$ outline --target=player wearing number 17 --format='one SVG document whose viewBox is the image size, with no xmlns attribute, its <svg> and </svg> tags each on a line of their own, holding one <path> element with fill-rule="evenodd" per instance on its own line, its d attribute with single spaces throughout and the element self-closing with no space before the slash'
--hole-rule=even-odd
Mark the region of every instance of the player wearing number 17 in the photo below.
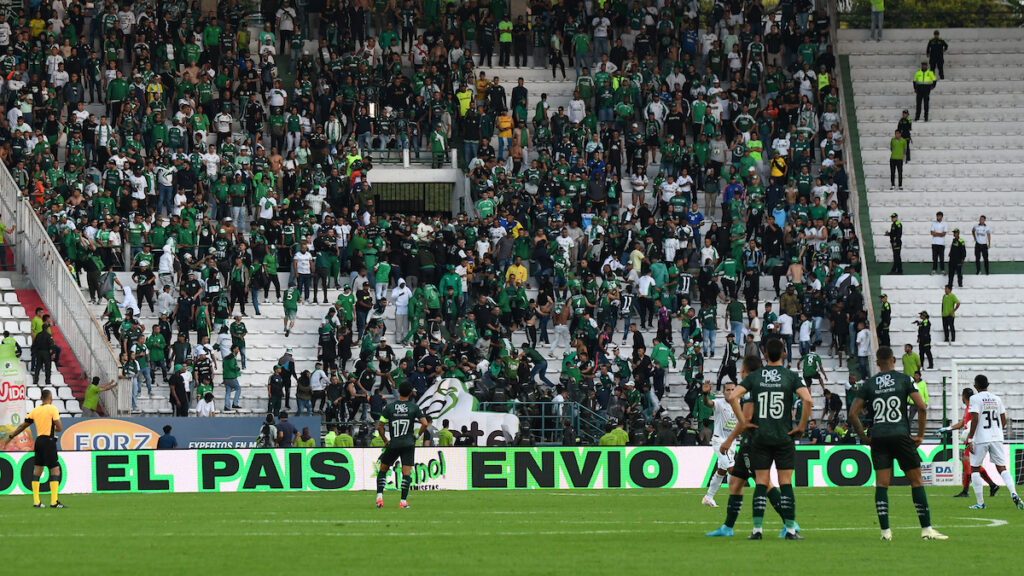
<svg viewBox="0 0 1024 576">
<path fill-rule="evenodd" d="M 795 498 L 792 483 L 792 476 L 795 465 L 795 440 L 802 436 L 813 408 L 811 396 L 798 374 L 782 366 L 786 350 L 781 340 L 773 339 L 765 343 L 765 355 L 769 364 L 745 377 L 728 398 L 738 421 L 737 428 L 755 428 L 750 450 L 750 462 L 755 471 L 755 489 L 753 503 L 753 530 L 749 540 L 762 540 L 762 524 L 768 500 L 767 496 L 772 464 L 777 468 L 780 494 L 780 508 L 785 524 L 787 540 L 802 540 L 795 521 Z M 749 424 L 741 409 L 740 399 L 749 392 L 753 410 L 753 422 Z M 800 398 L 803 404 L 799 424 L 793 428 L 793 415 L 794 395 Z"/>
<path fill-rule="evenodd" d="M 380 465 L 377 477 L 377 489 L 376 504 L 377 508 L 383 508 L 383 493 L 389 468 L 400 458 L 402 463 L 401 497 L 399 508 L 408 508 L 407 498 L 411 483 L 411 470 L 415 460 L 415 444 L 417 436 L 423 434 L 429 424 L 417 403 L 411 399 L 413 388 L 411 382 L 405 381 L 398 386 L 398 400 L 392 402 L 385 407 L 378 422 L 378 431 L 385 444 L 384 450 L 379 460 Z M 414 424 L 418 421 L 421 426 L 418 435 L 414 430 Z"/>
<path fill-rule="evenodd" d="M 927 407 L 910 377 L 903 373 L 895 371 L 895 358 L 890 347 L 879 347 L 875 359 L 880 372 L 865 381 L 850 407 L 849 418 L 862 444 L 870 444 L 872 461 L 876 476 L 875 503 L 883 541 L 892 541 L 892 533 L 889 523 L 888 487 L 891 480 L 894 460 L 898 461 L 912 488 L 912 496 L 922 530 L 922 538 L 944 540 L 948 538 L 931 527 L 930 512 L 920 470 L 921 461 L 917 449 L 921 443 L 925 432 Z M 917 434 L 911 438 L 907 406 L 908 397 L 918 409 L 918 425 Z M 866 406 L 871 410 L 872 420 L 869 438 L 859 417 L 861 410 Z"/>
</svg>

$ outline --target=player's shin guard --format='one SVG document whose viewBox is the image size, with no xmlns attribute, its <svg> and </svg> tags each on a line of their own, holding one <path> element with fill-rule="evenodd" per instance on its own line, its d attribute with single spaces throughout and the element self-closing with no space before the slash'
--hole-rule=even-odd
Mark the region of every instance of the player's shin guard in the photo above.
<svg viewBox="0 0 1024 576">
<path fill-rule="evenodd" d="M 1018 494 L 1013 479 L 1008 470 L 1003 470 L 1000 474 L 1003 481 L 1009 491 L 1013 494 Z"/>
<path fill-rule="evenodd" d="M 780 503 L 781 497 L 779 489 L 773 486 L 770 490 L 768 490 L 766 495 L 768 502 L 780 517 L 785 521 Z"/>
<path fill-rule="evenodd" d="M 377 477 L 377 492 L 378 496 L 382 496 L 386 482 L 388 471 L 379 471 Z"/>
<path fill-rule="evenodd" d="M 717 492 L 720 488 L 726 476 L 716 473 L 715 473 L 709 483 L 709 486 L 706 495 L 707 498 L 713 498 Z"/>
<path fill-rule="evenodd" d="M 984 503 L 984 499 L 983 492 L 984 487 L 980 472 L 976 471 L 972 473 L 972 487 L 976 497 L 976 500 L 979 505 Z"/>
<path fill-rule="evenodd" d="M 889 517 L 889 508 L 888 489 L 885 487 L 875 487 L 875 504 L 881 530 L 887 530 L 890 528 Z"/>
<path fill-rule="evenodd" d="M 920 524 L 922 528 L 926 528 L 930 526 L 930 511 L 924 486 L 923 487 L 912 487 L 912 497 L 919 519 Z"/>
<path fill-rule="evenodd" d="M 58 501 L 58 492 L 60 480 L 59 476 L 55 477 L 51 475 L 49 483 L 50 491 L 51 506 L 55 506 Z"/>
<path fill-rule="evenodd" d="M 753 524 L 755 531 L 760 531 L 763 524 L 763 519 L 767 503 L 767 499 L 766 495 L 767 491 L 767 485 L 757 484 L 754 491 L 753 504 Z"/>
<path fill-rule="evenodd" d="M 730 495 L 728 501 L 726 509 L 726 517 L 724 525 L 730 528 L 734 527 L 739 514 L 742 508 L 743 500 L 743 495 Z"/>
<path fill-rule="evenodd" d="M 791 484 L 784 484 L 779 486 L 780 496 L 780 506 L 781 514 L 787 529 L 795 529 L 795 495 Z"/>
<path fill-rule="evenodd" d="M 37 505 L 40 504 L 40 477 L 37 475 L 33 477 L 31 484 L 33 497 L 33 503 Z"/>
<path fill-rule="evenodd" d="M 405 501 L 407 498 L 411 483 L 411 476 L 407 476 L 403 475 L 401 482 L 401 500 Z"/>
</svg>

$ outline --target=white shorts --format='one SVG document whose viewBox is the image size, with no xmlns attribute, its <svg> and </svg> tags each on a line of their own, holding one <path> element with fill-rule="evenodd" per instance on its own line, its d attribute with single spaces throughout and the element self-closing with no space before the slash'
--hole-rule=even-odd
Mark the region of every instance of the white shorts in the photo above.
<svg viewBox="0 0 1024 576">
<path fill-rule="evenodd" d="M 972 467 L 978 467 L 982 466 L 987 455 L 994 466 L 1005 467 L 1007 464 L 1006 453 L 1003 442 L 988 442 L 974 444 L 970 457 L 970 462 Z"/>
<path fill-rule="evenodd" d="M 721 445 L 724 439 L 718 439 L 712 438 L 712 446 L 717 457 L 717 466 L 718 470 L 727 471 L 733 467 L 735 463 L 736 449 L 736 443 L 734 442 L 730 447 L 728 451 L 723 455 L 720 450 Z"/>
</svg>

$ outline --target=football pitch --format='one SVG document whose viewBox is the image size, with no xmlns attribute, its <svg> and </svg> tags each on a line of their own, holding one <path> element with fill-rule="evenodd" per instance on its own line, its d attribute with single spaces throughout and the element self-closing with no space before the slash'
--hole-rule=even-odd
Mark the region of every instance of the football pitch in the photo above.
<svg viewBox="0 0 1024 576">
<path fill-rule="evenodd" d="M 1019 562 L 1019 544 L 1024 538 L 1024 514 L 1013 507 L 1004 489 L 988 502 L 988 510 L 967 510 L 974 498 L 952 499 L 955 487 L 931 487 L 928 493 L 934 527 L 951 537 L 948 541 L 922 541 L 909 487 L 890 488 L 890 508 L 894 542 L 880 543 L 871 488 L 797 489 L 797 519 L 807 540 L 795 542 L 776 539 L 782 523 L 769 507 L 765 521 L 765 541 L 746 541 L 750 526 L 750 488 L 733 538 L 711 539 L 703 535 L 722 523 L 727 495 L 723 489 L 716 498 L 722 507 L 711 511 L 699 503 L 704 490 L 665 490 L 412 492 L 409 509 L 399 510 L 397 492 L 386 492 L 384 510 L 375 509 L 372 492 L 69 495 L 62 498 L 68 509 L 32 509 L 30 496 L 0 497 L 0 521 L 5 573 L 14 574 L 29 570 L 60 574 L 139 573 L 168 574 L 199 569 L 205 574 L 337 572 L 341 573 L 480 574 L 671 574 L 699 571 L 803 574 L 816 569 L 839 573 L 884 572 L 910 574 L 951 573 L 955 570 L 1006 570 Z"/>
</svg>

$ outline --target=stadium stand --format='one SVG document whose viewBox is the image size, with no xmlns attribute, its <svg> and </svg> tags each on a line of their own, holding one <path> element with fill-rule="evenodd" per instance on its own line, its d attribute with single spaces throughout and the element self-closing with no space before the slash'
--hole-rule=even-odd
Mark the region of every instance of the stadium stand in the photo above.
<svg viewBox="0 0 1024 576">
<path fill-rule="evenodd" d="M 458 263 L 445 253 L 458 237 L 478 235 L 443 218 L 437 229 L 420 222 L 408 250 L 396 230 L 416 223 L 393 210 L 375 210 L 369 202 L 387 203 L 371 184 L 378 175 L 401 170 L 384 162 L 375 141 L 403 141 L 403 130 L 416 129 L 423 152 L 413 162 L 447 164 L 449 148 L 461 152 L 464 125 L 455 91 L 463 81 L 475 92 L 492 88 L 475 83 L 481 69 L 489 79 L 497 75 L 510 96 L 517 78 L 525 78 L 527 101 L 508 112 L 525 136 L 526 162 L 519 166 L 492 158 L 500 148 L 498 134 L 490 139 L 494 149 L 466 159 L 467 187 L 472 193 L 466 212 L 490 234 L 491 211 L 501 218 L 475 273 L 488 276 L 482 284 L 469 283 L 494 298 L 503 311 L 505 278 L 513 254 L 525 253 L 529 268 L 525 298 L 535 297 L 538 264 L 560 259 L 555 235 L 564 222 L 596 223 L 646 245 L 634 255 L 621 238 L 607 251 L 616 267 L 633 259 L 646 273 L 654 263 L 659 286 L 667 279 L 676 245 L 661 239 L 693 240 L 693 231 L 707 237 L 712 219 L 719 223 L 746 220 L 758 245 L 746 263 L 745 226 L 713 232 L 713 270 L 731 254 L 735 259 L 702 278 L 692 249 L 688 267 L 695 285 L 729 287 L 718 279 L 734 266 L 755 271 L 749 280 L 739 279 L 739 297 L 756 310 L 755 317 L 767 319 L 764 303 L 780 304 L 771 273 L 782 277 L 781 290 L 794 260 L 803 265 L 803 284 L 811 285 L 810 271 L 818 272 L 822 293 L 839 306 L 830 329 L 827 306 L 819 308 L 824 344 L 820 350 L 834 390 L 847 380 L 845 369 L 826 355 L 833 334 L 849 345 L 850 322 L 865 315 L 861 300 L 851 296 L 856 281 L 838 283 L 848 265 L 860 276 L 860 246 L 856 227 L 842 215 L 856 212 L 847 205 L 842 134 L 824 121 L 843 124 L 830 32 L 835 26 L 826 12 L 790 12 L 791 5 L 765 21 L 759 4 L 741 14 L 729 14 L 717 3 L 710 14 L 711 31 L 691 21 L 693 5 L 678 6 L 676 13 L 638 10 L 604 22 L 601 13 L 584 18 L 578 31 L 569 26 L 563 9 L 550 10 L 543 3 L 534 3 L 534 31 L 555 30 L 541 39 L 539 54 L 564 58 L 554 47 L 566 47 L 577 33 L 590 38 L 600 59 L 603 38 L 592 36 L 595 28 L 639 51 L 635 62 L 618 46 L 608 52 L 622 70 L 609 76 L 616 86 L 611 101 L 585 100 L 586 118 L 581 129 L 554 120 L 560 106 L 568 109 L 575 81 L 549 79 L 547 64 L 534 58 L 532 68 L 479 66 L 445 49 L 437 26 L 455 21 L 424 13 L 431 67 L 361 42 L 367 28 L 354 23 L 327 54 L 295 35 L 289 24 L 303 17 L 282 8 L 272 19 L 269 32 L 248 31 L 236 3 L 220 5 L 220 24 L 195 22 L 198 39 L 181 41 L 148 13 L 110 7 L 89 19 L 78 56 L 89 52 L 87 44 L 104 49 L 72 63 L 72 48 L 54 58 L 43 58 L 41 40 L 19 45 L 7 85 L 8 105 L 19 104 L 6 116 L 28 126 L 12 130 L 10 165 L 14 179 L 28 193 L 57 247 L 62 251 L 91 300 L 102 269 L 114 265 L 120 282 L 137 295 L 137 284 L 125 269 L 139 270 L 137 254 L 148 241 L 159 254 L 170 239 L 180 272 L 204 256 L 192 247 L 204 212 L 213 217 L 212 233 L 225 226 L 231 239 L 213 253 L 219 270 L 198 270 L 205 277 L 220 274 L 227 289 L 231 283 L 231 257 L 244 239 L 263 249 L 252 233 L 261 223 L 281 247 L 279 280 L 283 288 L 293 280 L 285 270 L 296 239 L 278 225 L 289 218 L 298 228 L 296 235 L 316 236 L 315 252 L 338 245 L 320 233 L 333 225 L 317 229 L 328 212 L 365 233 L 349 239 L 341 272 L 362 257 L 366 263 L 388 259 L 426 284 L 432 264 Z M 280 303 L 261 303 L 261 317 L 247 316 L 247 366 L 242 372 L 244 415 L 262 412 L 267 406 L 267 377 L 287 347 L 292 349 L 298 369 L 313 369 L 316 339 L 327 306 L 300 304 L 294 333 L 283 339 Z M 708 205 L 700 192 L 717 188 L 703 225 L 694 230 L 687 227 L 688 195 L 658 173 L 688 168 L 694 177 L 691 190 L 702 208 Z M 662 402 L 666 417 L 687 416 L 697 382 L 671 372 Z M 106 61 L 105 106 L 63 76 L 68 63 L 85 73 Z M 18 99 L 33 87 L 30 72 L 48 76 L 66 89 L 32 108 Z M 151 395 L 142 392 L 139 409 L 143 414 L 169 414 L 168 392 L 162 379 Z M 574 229 L 575 247 L 568 263 L 557 265 L 583 284 L 588 261 Z M 249 51 L 256 66 L 252 71 L 222 72 L 227 50 Z M 644 208 L 622 210 L 641 190 L 632 190 L 630 164 L 646 168 Z M 571 139 L 578 152 L 535 138 L 538 125 Z M 724 215 L 719 193 L 737 175 L 743 199 L 732 202 Z M 682 42 L 670 51 L 684 83 L 671 87 L 664 81 L 671 54 L 664 48 L 677 36 Z M 556 192 L 572 188 L 566 202 L 542 200 L 526 192 L 533 185 Z M 261 219 L 257 200 L 271 187 L 281 200 Z M 141 301 L 139 318 L 148 334 L 160 311 Z M 581 156 L 576 181 L 552 158 Z M 713 137 L 720 131 L 727 137 L 704 150 L 694 131 Z M 531 240 L 542 229 L 551 250 L 535 253 Z M 616 198 L 606 198 L 611 172 L 624 182 Z M 289 151 L 281 156 L 256 149 L 252 138 Z M 525 172 L 537 158 L 558 178 Z M 704 363 L 702 377 L 713 380 L 721 355 Z M 504 111 L 492 98 L 475 99 L 486 106 L 488 118 Z M 593 311 L 605 314 L 615 305 L 605 302 L 599 287 Z M 118 134 L 95 123 L 105 112 L 115 119 Z M 630 221 L 620 225 L 605 219 L 602 204 Z M 724 341 L 724 303 L 718 306 L 718 347 Z M 614 103 L 614 119 L 597 120 L 597 109 Z M 770 166 L 771 148 L 779 148 L 786 166 Z M 564 357 L 541 350 L 555 373 Z M 796 204 L 796 197 L 825 200 L 822 208 Z M 683 327 L 675 312 L 669 326 L 677 340 Z M 83 31 L 86 19 L 76 13 L 63 14 Z M 680 152 L 666 144 L 669 135 L 690 147 Z M 171 229 L 159 226 L 159 214 L 173 213 Z M 540 93 L 548 94 L 548 110 L 536 113 Z M 642 332 L 650 351 L 656 321 Z M 602 145 L 596 150 L 584 147 L 592 131 Z M 583 338 L 592 353 L 602 347 L 595 336 Z M 767 33 L 778 17 L 779 29 L 761 42 L 753 35 Z M 509 342 L 521 348 L 525 337 L 520 328 Z M 821 229 L 806 225 L 808 215 L 822 220 Z M 764 66 L 775 61 L 782 71 L 775 77 Z M 480 196 L 485 189 L 501 200 L 493 204 Z M 665 116 L 680 101 L 683 116 Z M 435 104 L 415 102 L 417 89 Z M 91 310 L 98 319 L 106 307 L 97 303 Z M 778 106 L 766 106 L 765 88 Z M 71 104 L 81 102 L 86 112 L 77 114 Z M 168 6 L 171 23 L 182 16 Z M 68 127 L 68 138 L 59 135 L 60 122 Z M 775 218 L 782 224 L 779 231 L 767 226 Z M 330 179 L 333 166 L 346 177 Z M 149 268 L 160 274 L 157 254 Z M 621 283 L 630 280 L 625 270 L 617 274 Z M 169 52 L 181 56 L 166 67 Z M 199 250 L 217 243 L 200 239 Z M 389 89 L 393 75 L 405 80 Z M 510 244 L 499 236 L 522 236 Z M 678 219 L 678 229 L 660 221 Z M 411 259 L 410 249 L 419 248 L 419 259 Z M 160 75 L 145 66 L 155 61 Z M 204 201 L 219 196 L 218 207 Z M 214 185 L 220 176 L 228 177 L 222 186 Z"/>
</svg>

